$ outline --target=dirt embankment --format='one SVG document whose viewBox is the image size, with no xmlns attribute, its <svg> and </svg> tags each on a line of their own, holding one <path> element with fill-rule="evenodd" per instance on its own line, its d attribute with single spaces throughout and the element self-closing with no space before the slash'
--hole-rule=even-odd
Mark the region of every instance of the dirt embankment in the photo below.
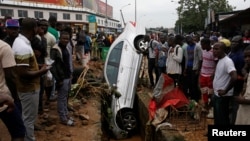
<svg viewBox="0 0 250 141">
<path fill-rule="evenodd" d="M 84 70 L 75 62 L 76 71 L 75 76 L 79 76 L 72 81 L 78 81 L 78 83 L 83 83 L 78 85 L 78 88 L 74 91 L 78 90 L 77 95 L 72 94 L 69 98 L 70 114 L 74 119 L 76 124 L 73 126 L 67 126 L 60 123 L 59 118 L 57 112 L 57 102 L 51 102 L 47 105 L 45 105 L 44 113 L 38 116 L 36 126 L 35 134 L 37 141 L 101 141 L 102 136 L 101 125 L 101 111 L 100 96 L 102 84 L 100 84 L 102 77 L 103 66 L 103 62 L 99 61 L 91 61 L 85 75 L 86 78 L 80 76 Z M 10 141 L 10 136 L 6 128 L 0 119 L 0 141 Z M 92 82 L 87 82 L 87 78 Z M 44 102 L 46 98 L 44 94 Z M 81 79 L 77 79 L 80 77 Z M 79 87 L 81 85 L 82 88 Z"/>
</svg>

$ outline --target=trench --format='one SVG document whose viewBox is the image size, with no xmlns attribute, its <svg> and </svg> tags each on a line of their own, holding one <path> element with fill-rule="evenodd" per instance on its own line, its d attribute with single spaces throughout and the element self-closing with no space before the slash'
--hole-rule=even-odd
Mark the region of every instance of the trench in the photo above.
<svg viewBox="0 0 250 141">
<path fill-rule="evenodd" d="M 140 127 L 141 127 L 140 118 L 138 117 L 140 117 L 138 113 L 139 113 L 139 108 L 138 110 L 139 105 L 137 104 L 138 102 L 138 98 L 136 95 L 135 99 L 135 103 L 134 107 L 136 115 L 137 121 L 138 121 L 137 123 L 137 127 L 133 133 L 126 138 L 122 139 L 116 139 L 112 133 L 109 128 L 109 124 L 107 122 L 104 117 L 105 115 L 103 113 L 103 109 L 102 112 L 102 118 L 101 116 L 102 122 L 102 133 L 103 133 L 102 137 L 102 141 L 143 141 L 143 135 L 142 135 Z"/>
<path fill-rule="evenodd" d="M 148 90 L 144 90 L 141 92 L 136 94 L 135 100 L 135 104 L 134 106 L 137 119 L 137 123 L 138 125 L 135 131 L 132 135 L 127 138 L 123 139 L 116 139 L 113 137 L 111 132 L 109 132 L 108 128 L 108 124 L 104 122 L 102 122 L 103 140 L 101 141 L 183 141 L 185 140 L 183 135 L 180 134 L 180 132 L 173 130 L 167 130 L 166 128 L 160 129 L 157 131 L 155 131 L 155 128 L 151 126 L 148 126 L 147 123 L 149 119 L 148 106 L 151 99 L 148 93 L 150 92 Z"/>
</svg>

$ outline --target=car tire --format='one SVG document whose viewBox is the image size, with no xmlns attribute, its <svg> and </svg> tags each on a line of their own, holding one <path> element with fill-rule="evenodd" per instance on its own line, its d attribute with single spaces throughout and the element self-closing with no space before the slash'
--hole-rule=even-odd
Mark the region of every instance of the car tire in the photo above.
<svg viewBox="0 0 250 141">
<path fill-rule="evenodd" d="M 140 37 L 135 38 L 134 43 L 134 45 L 136 49 L 139 53 L 143 53 L 147 51 L 147 47 L 145 45 L 144 41 L 144 37 L 142 36 L 138 36 Z"/>
<path fill-rule="evenodd" d="M 130 111 L 125 112 L 121 113 L 119 117 L 117 118 L 119 119 L 117 123 L 118 123 L 118 125 L 120 128 L 129 132 L 133 132 L 137 127 L 137 119 L 134 113 Z"/>
</svg>

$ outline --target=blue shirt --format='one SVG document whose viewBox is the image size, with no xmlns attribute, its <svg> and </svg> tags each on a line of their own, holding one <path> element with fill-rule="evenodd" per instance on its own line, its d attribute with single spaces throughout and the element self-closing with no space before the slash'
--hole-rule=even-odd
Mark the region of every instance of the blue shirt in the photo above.
<svg viewBox="0 0 250 141">
<path fill-rule="evenodd" d="M 194 55 L 195 44 L 191 45 L 188 45 L 187 48 L 187 52 L 188 56 L 187 60 L 188 58 L 187 63 L 187 67 L 193 67 Z"/>
</svg>

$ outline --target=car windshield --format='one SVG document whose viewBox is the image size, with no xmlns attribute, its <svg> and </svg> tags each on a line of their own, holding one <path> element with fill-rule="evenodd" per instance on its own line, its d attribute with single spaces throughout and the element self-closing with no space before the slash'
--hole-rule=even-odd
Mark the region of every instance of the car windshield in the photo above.
<svg viewBox="0 0 250 141">
<path fill-rule="evenodd" d="M 124 42 L 122 41 L 120 42 L 111 50 L 108 60 L 106 70 L 108 80 L 110 85 L 116 84 L 117 83 L 117 79 L 119 68 L 121 56 L 123 46 Z"/>
</svg>

